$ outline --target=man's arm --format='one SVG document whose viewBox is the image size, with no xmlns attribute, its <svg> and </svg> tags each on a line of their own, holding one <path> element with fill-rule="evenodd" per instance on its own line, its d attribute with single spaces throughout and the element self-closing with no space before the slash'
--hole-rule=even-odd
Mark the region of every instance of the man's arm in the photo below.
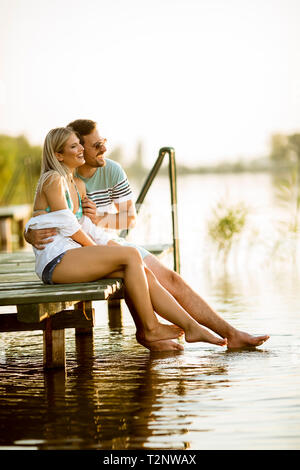
<svg viewBox="0 0 300 470">
<path fill-rule="evenodd" d="M 53 238 L 50 238 L 57 234 L 57 230 L 54 228 L 48 228 L 46 229 L 28 229 L 27 232 L 24 232 L 24 237 L 27 242 L 32 245 L 37 249 L 43 250 L 44 249 L 46 244 L 53 242 Z"/>
<path fill-rule="evenodd" d="M 117 213 L 113 214 L 109 213 L 104 213 L 100 215 L 96 213 L 97 208 L 95 203 L 91 199 L 85 198 L 82 202 L 84 213 L 87 216 L 91 219 L 93 223 L 103 228 L 106 228 L 118 230 L 126 229 L 134 227 L 136 222 L 136 212 L 134 202 L 130 200 L 118 203 L 115 202 Z"/>
</svg>

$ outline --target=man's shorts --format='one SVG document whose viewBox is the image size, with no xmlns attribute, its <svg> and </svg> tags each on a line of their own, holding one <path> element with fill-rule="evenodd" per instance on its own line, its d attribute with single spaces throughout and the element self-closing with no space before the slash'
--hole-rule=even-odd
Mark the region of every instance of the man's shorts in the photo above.
<svg viewBox="0 0 300 470">
<path fill-rule="evenodd" d="M 151 254 L 149 251 L 142 247 L 133 243 L 129 242 L 124 239 L 120 237 L 119 237 L 112 239 L 121 245 L 124 246 L 128 246 L 136 248 L 139 252 L 141 255 L 143 260 L 146 256 L 147 256 Z"/>
</svg>

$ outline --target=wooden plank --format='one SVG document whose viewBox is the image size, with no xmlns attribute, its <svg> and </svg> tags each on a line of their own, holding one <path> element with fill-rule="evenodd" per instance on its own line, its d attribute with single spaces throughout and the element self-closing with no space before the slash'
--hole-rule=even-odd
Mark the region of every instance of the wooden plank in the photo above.
<svg viewBox="0 0 300 470">
<path fill-rule="evenodd" d="M 2 291 L 24 289 L 31 289 L 31 288 L 43 286 L 44 284 L 38 279 L 39 280 L 27 281 L 19 281 L 12 283 L 4 282 L 0 282 L 0 292 Z"/>
<path fill-rule="evenodd" d="M 54 302 L 56 303 L 35 304 L 17 305 L 17 317 L 20 322 L 30 323 L 39 322 L 56 314 L 59 312 L 69 308 L 73 306 L 75 302 Z"/>
<path fill-rule="evenodd" d="M 12 272 L 10 273 L 6 273 L 0 274 L 0 282 L 6 282 L 11 284 L 15 282 L 16 280 L 21 281 L 32 281 L 37 280 L 39 279 L 37 275 L 33 272 L 23 273 L 24 274 L 19 274 Z"/>
<path fill-rule="evenodd" d="M 113 289 L 120 286 L 118 285 L 123 283 L 121 278 L 116 278 L 104 279 L 104 278 L 97 281 L 93 281 L 86 283 L 59 284 L 49 285 L 45 285 L 42 281 L 38 280 L 34 281 L 18 281 L 14 283 L 0 282 L 0 296 L 2 295 L 1 291 L 2 292 L 27 289 L 32 289 L 36 287 L 45 290 L 49 290 L 49 292 L 56 291 L 58 290 L 60 286 L 68 288 L 69 290 L 88 287 L 89 288 L 100 286 L 111 286 L 112 290 Z"/>
<path fill-rule="evenodd" d="M 6 253 L 0 253 L 0 283 L 6 282 L 10 282 L 10 283 L 23 280 L 29 282 L 27 281 L 39 280 L 39 279 L 35 272 L 35 260 L 33 252 L 22 251 L 24 252 Z"/>
<path fill-rule="evenodd" d="M 5 297 L 0 299 L 0 305 L 24 305 L 40 303 L 55 303 L 65 301 L 78 300 L 76 301 L 87 300 L 106 300 L 111 292 L 110 286 L 99 286 L 96 288 L 83 288 L 79 287 L 77 291 L 61 287 L 55 291 L 51 292 L 47 290 L 43 290 L 43 285 L 41 288 L 37 288 L 30 290 L 18 290 L 17 292 L 11 291 L 6 292 Z"/>
<path fill-rule="evenodd" d="M 95 281 L 91 283 L 62 284 L 50 285 L 42 285 L 29 289 L 24 287 L 16 290 L 12 289 L 2 290 L 0 293 L 0 305 L 19 305 L 56 302 L 69 301 L 78 300 L 76 301 L 91 300 L 107 300 L 108 296 L 112 294 L 122 286 L 122 279 L 108 279 L 106 280 Z"/>
<path fill-rule="evenodd" d="M 30 263 L 26 263 L 18 265 L 10 263 L 5 264 L 1 263 L 3 264 L 0 264 L 0 274 L 10 273 L 12 272 L 16 275 L 20 274 L 21 273 L 33 273 L 35 269 L 35 265 Z"/>
<path fill-rule="evenodd" d="M 91 289 L 96 288 L 103 286 L 109 286 L 113 289 L 115 288 L 119 288 L 123 283 L 121 278 L 105 278 L 95 281 L 80 283 L 54 284 L 53 285 L 43 284 L 41 280 L 35 281 L 19 281 L 15 283 L 0 283 L 1 289 L 5 289 L 6 285 L 8 291 L 13 290 L 15 286 L 19 289 L 21 288 L 24 289 L 28 288 L 28 284 L 32 288 L 35 286 L 51 293 L 59 290 L 59 288 L 66 289 L 70 291 L 75 290 L 88 288 Z"/>
<path fill-rule="evenodd" d="M 33 263 L 35 262 L 35 257 L 32 251 L 17 251 L 19 252 L 7 253 L 1 253 L 0 256 L 0 264 L 5 263 L 24 263 L 28 262 Z"/>
<path fill-rule="evenodd" d="M 55 316 L 51 317 L 52 321 L 52 330 L 61 329 L 74 328 L 84 330 L 89 330 L 95 326 L 95 320 L 94 309 L 86 307 L 84 315 L 82 308 L 76 308 L 73 310 L 65 310 L 58 312 Z M 42 331 L 46 329 L 46 321 L 36 322 L 31 323 L 19 321 L 16 313 L 6 313 L 8 314 L 0 313 L 0 332 L 27 331 L 41 330 Z"/>
<path fill-rule="evenodd" d="M 22 205 L 18 205 L 4 206 L 0 207 L 0 218 L 5 218 L 7 217 L 12 218 L 15 220 L 19 220 L 24 219 L 30 216 L 32 211 L 32 206 L 29 204 L 24 204 Z"/>
</svg>

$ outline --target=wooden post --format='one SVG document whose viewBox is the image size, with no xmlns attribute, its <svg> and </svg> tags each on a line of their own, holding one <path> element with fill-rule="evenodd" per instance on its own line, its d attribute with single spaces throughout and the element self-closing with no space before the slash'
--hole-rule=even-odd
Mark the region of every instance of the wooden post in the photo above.
<svg viewBox="0 0 300 470">
<path fill-rule="evenodd" d="M 109 326 L 110 328 L 114 328 L 121 327 L 122 325 L 122 308 L 121 299 L 108 299 L 108 314 Z"/>
<path fill-rule="evenodd" d="M 18 228 L 18 236 L 19 246 L 21 247 L 25 247 L 25 240 L 24 235 L 25 225 L 25 220 L 26 219 L 22 218 L 17 222 Z"/>
<path fill-rule="evenodd" d="M 1 218 L 0 221 L 0 231 L 1 245 L 1 249 L 11 253 L 12 249 L 12 223 L 11 218 L 7 217 L 8 218 Z"/>
<path fill-rule="evenodd" d="M 94 347 L 94 336 L 86 334 L 77 334 L 75 337 L 76 359 L 78 366 L 86 368 L 86 370 L 92 370 L 93 362 L 95 358 Z"/>
<path fill-rule="evenodd" d="M 92 301 L 81 301 L 83 302 L 79 302 L 76 306 L 76 309 L 81 310 L 83 318 L 85 317 L 87 321 L 87 323 L 91 323 L 86 327 L 79 327 L 75 328 L 75 334 L 78 335 L 84 334 L 88 334 L 92 335 L 95 322 L 95 312 L 93 308 L 92 307 Z"/>
<path fill-rule="evenodd" d="M 65 367 L 65 329 L 52 330 L 52 322 L 51 318 L 46 318 L 46 327 L 43 333 L 44 357 L 44 368 Z"/>
</svg>

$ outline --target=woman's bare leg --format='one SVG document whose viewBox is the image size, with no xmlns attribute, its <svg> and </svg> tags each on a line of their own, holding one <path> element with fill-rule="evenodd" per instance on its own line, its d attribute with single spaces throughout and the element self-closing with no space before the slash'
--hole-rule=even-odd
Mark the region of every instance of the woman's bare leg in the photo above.
<svg viewBox="0 0 300 470">
<path fill-rule="evenodd" d="M 137 331 L 136 332 L 136 338 L 139 343 L 151 351 L 159 352 L 168 351 L 181 351 L 185 348 L 179 343 L 175 341 L 171 340 L 164 340 L 148 342 L 142 339 L 143 335 L 142 330 L 143 332 L 143 326 L 140 321 L 139 317 L 131 300 L 129 296 L 125 294 L 125 301 L 135 323 Z M 114 273 L 114 276 L 120 277 L 116 275 L 121 273 Z"/>
<path fill-rule="evenodd" d="M 139 316 L 140 321 L 143 328 L 144 340 L 149 342 L 176 338 L 182 334 L 181 329 L 175 325 L 167 325 L 159 323 L 152 307 L 147 280 L 144 269 L 142 259 L 139 253 L 135 248 L 116 246 L 90 246 L 68 250 L 59 264 L 55 267 L 52 278 L 54 283 L 66 283 L 87 282 L 99 279 L 104 277 L 115 271 L 123 271 L 125 286 Z"/>
</svg>

